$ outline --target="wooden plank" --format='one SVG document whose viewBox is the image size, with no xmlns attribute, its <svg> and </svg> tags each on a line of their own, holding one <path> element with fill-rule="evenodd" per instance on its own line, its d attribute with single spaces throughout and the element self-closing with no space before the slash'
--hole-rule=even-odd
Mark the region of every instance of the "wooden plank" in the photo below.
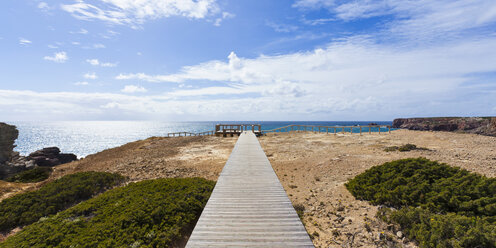
<svg viewBox="0 0 496 248">
<path fill-rule="evenodd" d="M 186 247 L 314 247 L 306 231 L 269 162 L 254 133 L 249 131 L 241 134 L 230 156 L 219 177 L 215 187 L 195 227 Z"/>
</svg>

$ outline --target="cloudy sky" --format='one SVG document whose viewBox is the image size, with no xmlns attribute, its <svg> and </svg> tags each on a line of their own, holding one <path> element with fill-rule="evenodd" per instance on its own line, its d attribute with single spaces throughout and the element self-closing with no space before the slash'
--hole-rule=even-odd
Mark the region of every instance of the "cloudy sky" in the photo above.
<svg viewBox="0 0 496 248">
<path fill-rule="evenodd" d="M 352 1 L 330 0 L 117 0 L 1 0 L 0 8 L 0 121 L 32 120 L 162 120 L 166 121 L 209 120 L 389 120 L 399 117 L 442 116 L 479 116 L 496 115 L 496 0 L 356 0 Z"/>
</svg>

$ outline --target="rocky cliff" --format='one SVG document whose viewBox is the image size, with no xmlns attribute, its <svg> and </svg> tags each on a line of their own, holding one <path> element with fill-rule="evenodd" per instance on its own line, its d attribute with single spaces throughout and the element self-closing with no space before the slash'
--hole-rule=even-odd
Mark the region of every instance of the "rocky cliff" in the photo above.
<svg viewBox="0 0 496 248">
<path fill-rule="evenodd" d="M 27 157 L 19 155 L 19 153 L 14 151 L 13 150 L 15 146 L 14 143 L 18 136 L 18 131 L 15 126 L 4 123 L 0 123 L 0 180 L 14 175 L 22 171 L 30 169 L 36 166 L 55 166 L 77 160 L 77 155 L 71 154 L 61 153 L 59 148 L 55 147 L 44 148 L 32 153 Z"/>
<path fill-rule="evenodd" d="M 14 143 L 18 136 L 18 131 L 16 127 L 12 125 L 9 125 L 5 123 L 0 123 L 0 164 L 10 161 L 13 155 L 13 150 L 15 146 Z"/>
<path fill-rule="evenodd" d="M 491 136 L 496 136 L 496 117 L 436 117 L 434 118 L 405 118 L 395 119 L 393 122 L 393 128 L 401 128 L 413 130 L 419 130 L 426 131 L 430 130 L 435 131 L 442 131 L 459 132 L 472 133 Z"/>
</svg>

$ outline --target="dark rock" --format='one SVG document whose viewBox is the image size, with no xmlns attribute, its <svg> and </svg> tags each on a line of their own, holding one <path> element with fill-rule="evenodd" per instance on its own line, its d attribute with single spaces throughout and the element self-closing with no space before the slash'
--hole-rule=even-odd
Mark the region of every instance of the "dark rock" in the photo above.
<svg viewBox="0 0 496 248">
<path fill-rule="evenodd" d="M 59 154 L 58 158 L 61 164 L 63 164 L 78 160 L 77 156 L 74 154 L 70 154 L 62 153 L 60 154 Z"/>
<path fill-rule="evenodd" d="M 442 131 L 457 132 L 472 133 L 492 136 L 496 136 L 496 117 L 439 117 L 435 118 L 406 118 L 394 119 L 392 127 L 395 128 L 402 128 L 411 130 L 430 131 Z"/>
<path fill-rule="evenodd" d="M 60 153 L 60 149 L 57 147 L 48 147 L 34 152 L 30 154 L 27 158 L 36 162 L 34 163 L 39 166 L 48 166 L 50 167 L 62 164 L 71 162 L 77 160 L 77 156 L 73 154 L 70 154 Z"/>
<path fill-rule="evenodd" d="M 11 160 L 13 154 L 13 150 L 15 146 L 14 143 L 18 136 L 18 131 L 16 127 L 12 125 L 9 125 L 5 123 L 0 123 L 0 164 L 2 164 L 6 162 Z"/>
</svg>

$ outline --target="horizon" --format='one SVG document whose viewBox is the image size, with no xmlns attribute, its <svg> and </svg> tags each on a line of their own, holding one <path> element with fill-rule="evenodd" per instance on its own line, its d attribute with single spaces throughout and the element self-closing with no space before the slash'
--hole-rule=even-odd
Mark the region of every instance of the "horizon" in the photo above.
<svg viewBox="0 0 496 248">
<path fill-rule="evenodd" d="M 2 121 L 161 121 L 167 122 L 265 120 L 288 122 L 293 120 L 308 121 L 351 120 L 355 121 L 386 120 L 414 117 L 473 117 L 496 116 L 496 2 L 488 0 L 468 1 L 375 1 L 361 0 L 350 2 L 335 0 L 256 1 L 198 0 L 173 1 L 169 0 L 55 0 L 1 1 L 3 28 L 0 32 L 0 110 Z"/>
</svg>

